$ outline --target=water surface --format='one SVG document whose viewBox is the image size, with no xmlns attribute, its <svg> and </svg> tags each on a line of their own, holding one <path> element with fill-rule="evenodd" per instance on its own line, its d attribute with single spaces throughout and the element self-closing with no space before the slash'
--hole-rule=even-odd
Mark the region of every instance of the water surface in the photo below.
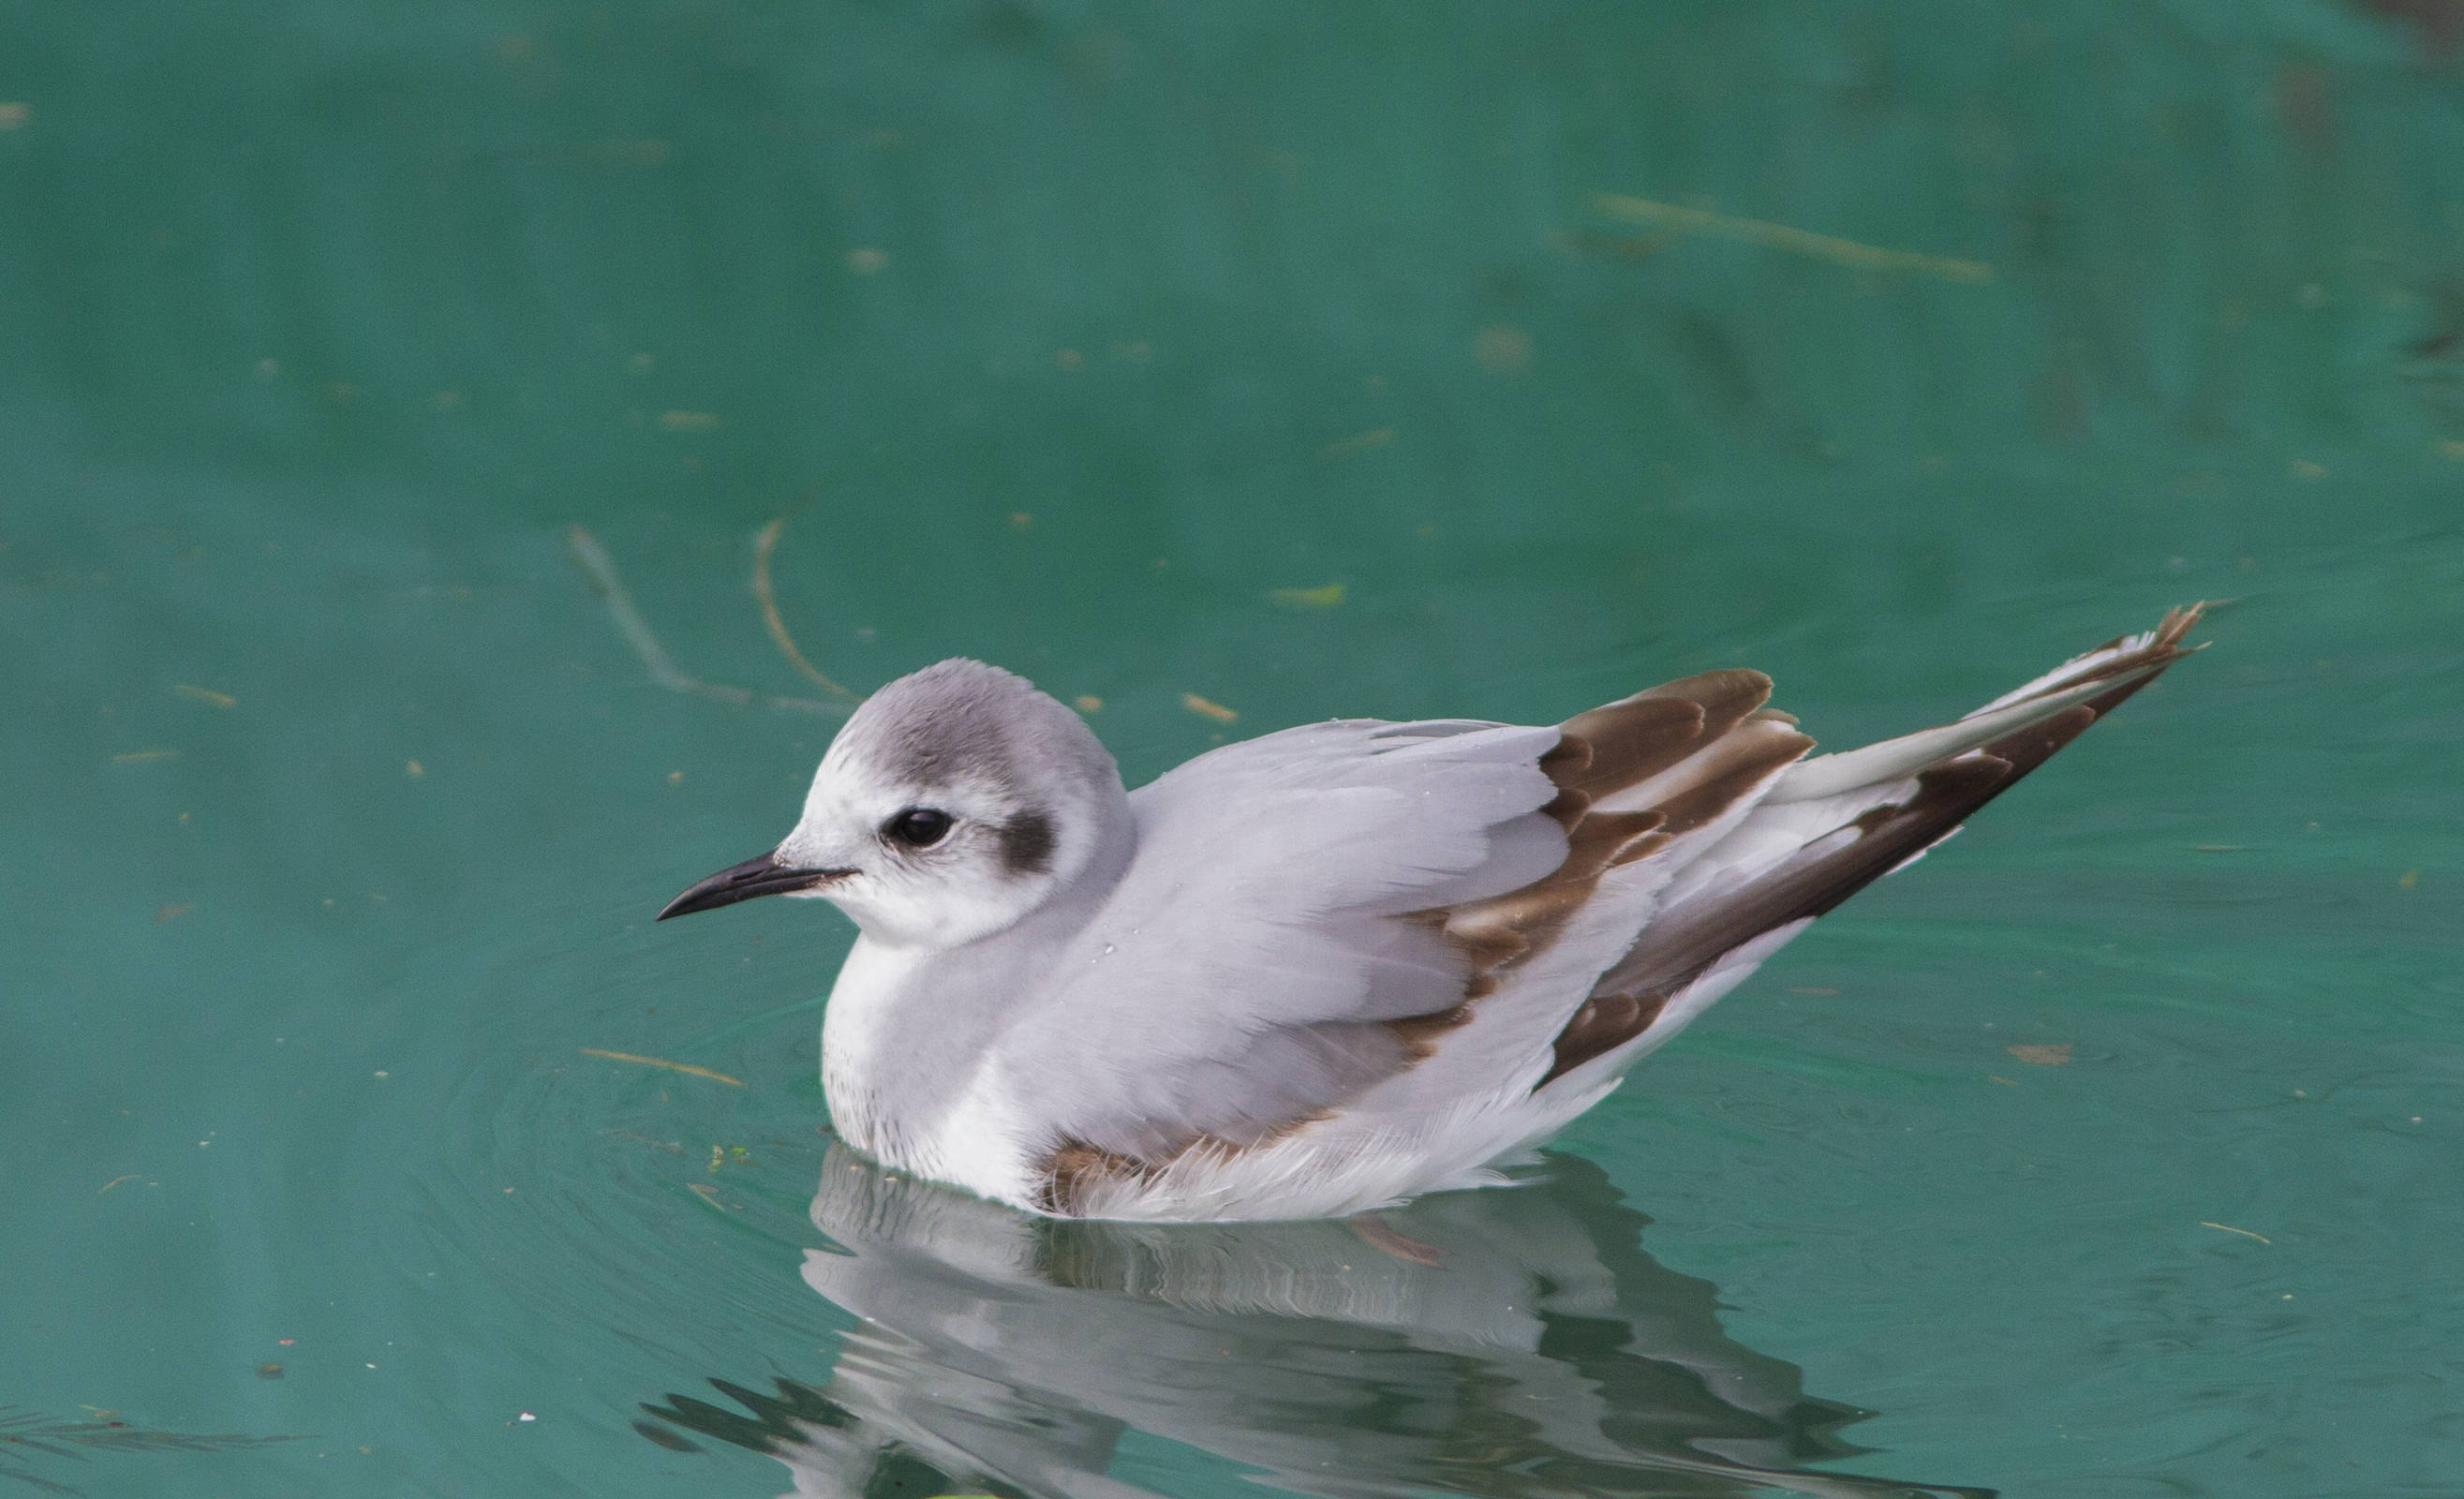
<svg viewBox="0 0 2464 1499">
<path fill-rule="evenodd" d="M 0 10 L 0 1124 L 13 1149 L 0 1239 L 0 1479 L 98 1494 L 998 1493 L 1885 1493 L 1926 1483 L 2031 1496 L 2452 1494 L 2464 1465 L 2464 78 L 2443 6 L 1296 7 L 587 5 Z M 836 717 L 766 625 L 756 575 L 802 655 L 857 692 L 952 652 L 1001 660 L 1086 709 L 1135 782 L 1226 738 L 1340 713 L 1550 720 L 1677 673 L 1749 663 L 1833 746 L 1953 716 L 2177 601 L 2221 597 L 2213 642 L 1927 861 L 1826 919 L 1566 1135 L 1537 1183 L 1346 1225 L 1170 1232 L 1053 1227 L 868 1174 L 823 1133 L 815 1034 L 847 928 L 809 907 L 649 925 L 667 895 L 783 831 Z M 668 674 L 609 603 L 611 567 Z"/>
</svg>

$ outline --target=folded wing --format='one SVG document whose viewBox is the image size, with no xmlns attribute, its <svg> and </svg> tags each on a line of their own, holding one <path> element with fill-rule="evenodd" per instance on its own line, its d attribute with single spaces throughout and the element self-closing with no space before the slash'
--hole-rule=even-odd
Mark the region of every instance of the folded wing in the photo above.
<svg viewBox="0 0 2464 1499">
<path fill-rule="evenodd" d="M 1194 1151 L 1237 1154 L 1337 1113 L 1443 1053 L 1451 1062 L 1503 1012 L 1522 1034 L 1517 1060 L 1489 1083 L 1535 1083 L 1548 1039 L 1649 915 L 1649 893 L 1680 866 L 1667 855 L 1718 836 L 1813 742 L 1762 706 L 1771 684 L 1755 672 L 1718 672 L 1654 689 L 1551 728 L 1469 722 L 1333 722 L 1248 741 L 1199 758 L 1134 795 L 1140 849 L 1121 887 L 1137 904 L 1109 909 L 1062 960 L 1078 968 L 1018 1053 L 1020 1075 L 1041 1079 L 1051 1096 L 1088 1099 L 1052 1147 L 1053 1205 L 1066 1210 L 1078 1187 L 1166 1166 Z M 1501 996 L 1544 957 L 1574 977 L 1545 983 L 1536 1017 L 1528 998 Z"/>
<path fill-rule="evenodd" d="M 1263 1159 L 1306 1129 L 1320 1151 L 1428 1153 L 1423 1165 L 1389 1158 L 1395 1195 L 1426 1187 L 1560 1126 L 1815 917 L 1926 849 L 2181 655 L 2196 608 L 2089 652 L 1954 723 L 1839 755 L 1805 758 L 1815 742 L 1765 704 L 1771 685 L 1760 672 L 1724 670 L 1670 683 L 1542 729 L 1470 721 L 1324 723 L 1234 745 L 1195 760 L 1133 795 L 1140 848 L 1113 903 L 1059 959 L 1065 972 L 1019 1032 L 1013 1075 L 1078 1106 L 1045 1145 L 1047 1209 L 1110 1211 L 1168 1173 L 1175 1191 L 1244 1156 Z"/>
<path fill-rule="evenodd" d="M 1567 861 L 1568 836 L 1546 810 L 1559 791 L 1538 763 L 1558 742 L 1557 731 L 1471 722 L 1336 721 L 1285 732 L 1202 755 L 1133 795 L 1140 848 L 1114 901 L 1062 958 L 1064 979 L 1017 1052 L 1021 1075 L 1042 1079 L 1052 1096 L 1087 1099 L 1055 1149 L 1110 1170 L 1161 1164 L 1197 1146 L 1242 1150 L 1334 1108 L 1413 1063 L 1415 1025 L 1462 1004 L 1474 963 L 1419 911 L 1497 896 L 1543 878 Z"/>
</svg>

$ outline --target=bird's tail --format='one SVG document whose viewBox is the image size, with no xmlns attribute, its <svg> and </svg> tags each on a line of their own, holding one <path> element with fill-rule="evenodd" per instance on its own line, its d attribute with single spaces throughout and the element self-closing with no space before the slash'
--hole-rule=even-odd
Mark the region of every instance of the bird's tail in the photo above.
<svg viewBox="0 0 2464 1499">
<path fill-rule="evenodd" d="M 1783 771 L 1749 813 L 1672 880 L 1635 947 L 1601 977 L 1556 1044 L 1556 1060 L 1541 1087 L 1576 1072 L 1583 1087 L 1601 1084 L 1683 1026 L 1807 924 L 1875 880 L 1912 862 L 1956 830 L 1970 814 L 2015 783 L 2194 648 L 2182 644 L 2205 606 L 2172 609 L 2155 628 L 2106 643 L 1948 724 L 1841 753 L 1803 759 Z"/>
</svg>

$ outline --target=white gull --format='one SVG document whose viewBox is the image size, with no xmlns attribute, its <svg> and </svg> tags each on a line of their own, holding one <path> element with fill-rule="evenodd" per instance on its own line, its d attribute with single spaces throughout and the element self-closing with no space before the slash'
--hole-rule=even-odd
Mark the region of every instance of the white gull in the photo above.
<svg viewBox="0 0 2464 1499">
<path fill-rule="evenodd" d="M 1494 1177 L 1485 1169 L 1552 1135 L 1809 923 L 1876 878 L 1906 865 L 2184 653 L 2196 606 L 2082 655 L 1952 723 L 1831 756 L 1766 703 L 1770 679 L 1735 669 L 1673 681 L 1544 728 L 1468 720 L 1322 722 L 1221 747 L 1129 793 L 1110 755 L 1078 716 L 1009 672 L 949 660 L 889 684 L 854 713 L 824 757 L 798 824 L 776 849 L 702 880 L 667 906 L 662 918 L 773 893 L 830 899 L 861 928 L 825 1010 L 822 1080 L 837 1133 L 887 1165 L 1045 1214 L 1199 1221 L 1340 1216 Z"/>
</svg>

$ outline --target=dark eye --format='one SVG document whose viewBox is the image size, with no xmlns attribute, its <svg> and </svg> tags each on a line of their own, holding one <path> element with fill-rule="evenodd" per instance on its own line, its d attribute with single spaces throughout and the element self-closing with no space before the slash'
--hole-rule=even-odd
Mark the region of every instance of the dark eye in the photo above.
<svg viewBox="0 0 2464 1499">
<path fill-rule="evenodd" d="M 884 834 L 895 843 L 913 849 L 927 848 L 941 840 L 953 826 L 953 819 L 945 812 L 931 807 L 913 807 L 895 815 L 884 827 Z"/>
</svg>

